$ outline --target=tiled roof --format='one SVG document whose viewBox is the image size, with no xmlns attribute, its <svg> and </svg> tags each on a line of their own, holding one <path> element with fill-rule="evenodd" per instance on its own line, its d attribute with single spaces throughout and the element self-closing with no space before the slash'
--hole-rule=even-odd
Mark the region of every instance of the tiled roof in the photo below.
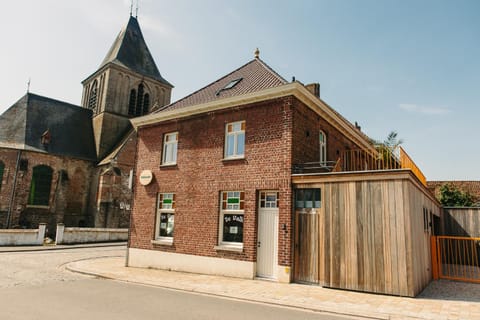
<svg viewBox="0 0 480 320">
<path fill-rule="evenodd" d="M 276 87 L 287 83 L 287 81 L 279 75 L 264 62 L 257 58 L 251 61 L 225 76 L 201 89 L 163 108 L 157 111 L 158 112 L 174 110 L 189 106 L 210 102 L 218 99 L 246 94 L 259 91 L 270 88 Z M 232 81 L 238 79 L 242 79 L 236 85 L 229 89 L 221 90 Z"/>
<path fill-rule="evenodd" d="M 427 186 L 430 191 L 437 196 L 439 192 L 440 187 L 445 184 L 451 184 L 462 191 L 470 193 L 473 197 L 475 203 L 480 202 L 480 181 L 473 181 L 454 180 L 450 181 L 427 181 Z"/>
<path fill-rule="evenodd" d="M 45 153 L 67 156 L 94 161 L 96 156 L 92 123 L 92 111 L 84 108 L 60 101 L 30 93 L 28 93 L 0 116 L 0 147 L 35 151 Z M 48 130 L 51 137 L 50 142 L 47 147 L 41 144 L 41 137 Z"/>
<path fill-rule="evenodd" d="M 122 138 L 122 139 L 105 158 L 104 158 L 96 165 L 100 166 L 110 164 L 111 160 L 115 159 L 132 136 L 134 136 L 135 131 L 131 128 Z"/>
<path fill-rule="evenodd" d="M 173 86 L 169 82 L 162 77 L 148 48 L 144 39 L 137 19 L 131 16 L 126 27 L 122 29 L 110 49 L 103 61 L 100 67 L 110 63 L 118 64 L 138 73 L 155 79 L 169 86 Z"/>
</svg>

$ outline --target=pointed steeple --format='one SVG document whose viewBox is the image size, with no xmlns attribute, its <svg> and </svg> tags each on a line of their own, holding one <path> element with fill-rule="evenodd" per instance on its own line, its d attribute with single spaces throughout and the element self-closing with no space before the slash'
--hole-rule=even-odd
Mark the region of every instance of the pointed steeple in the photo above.
<svg viewBox="0 0 480 320">
<path fill-rule="evenodd" d="M 95 140 L 95 147 L 99 160 L 111 152 L 121 138 L 131 127 L 129 119 L 147 114 L 156 108 L 164 106 L 170 103 L 172 85 L 162 77 L 146 44 L 136 17 L 130 16 L 128 23 L 119 33 L 105 58 L 98 69 L 82 82 L 83 86 L 82 106 L 92 110 L 92 117 Z"/>
<path fill-rule="evenodd" d="M 130 16 L 129 22 L 121 31 L 112 45 L 104 60 L 101 64 L 100 68 L 109 63 L 117 64 L 127 68 L 135 72 L 155 79 L 171 87 L 173 87 L 169 82 L 162 77 L 147 46 L 140 28 L 138 21 L 135 17 Z"/>
</svg>

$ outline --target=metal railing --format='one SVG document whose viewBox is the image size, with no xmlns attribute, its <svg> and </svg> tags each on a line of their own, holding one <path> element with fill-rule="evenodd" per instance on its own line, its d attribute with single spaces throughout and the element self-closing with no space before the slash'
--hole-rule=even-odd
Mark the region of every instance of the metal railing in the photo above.
<svg viewBox="0 0 480 320">
<path fill-rule="evenodd" d="M 434 279 L 439 278 L 462 281 L 480 283 L 480 238 L 459 237 L 447 236 L 435 236 L 432 241 L 432 261 L 434 274 L 433 275 Z"/>
<path fill-rule="evenodd" d="M 336 161 L 331 161 L 324 163 L 313 162 L 301 164 L 297 164 L 293 166 L 293 173 L 311 173 L 334 172 L 372 171 L 404 169 L 410 169 L 416 177 L 420 180 L 422 184 L 426 186 L 426 178 L 413 161 L 403 149 L 399 147 L 393 151 L 385 147 L 379 148 L 376 152 L 361 150 L 348 150 L 341 153 Z"/>
<path fill-rule="evenodd" d="M 293 173 L 313 173 L 330 172 L 335 171 L 335 166 L 337 165 L 338 161 L 327 161 L 325 162 L 309 162 L 301 164 L 293 165 Z"/>
</svg>

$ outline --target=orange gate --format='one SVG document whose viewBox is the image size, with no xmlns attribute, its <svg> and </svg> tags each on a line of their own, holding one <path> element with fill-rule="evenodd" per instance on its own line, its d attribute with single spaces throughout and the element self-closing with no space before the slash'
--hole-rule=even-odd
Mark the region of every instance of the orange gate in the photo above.
<svg viewBox="0 0 480 320">
<path fill-rule="evenodd" d="M 432 270 L 434 279 L 442 278 L 446 279 L 480 283 L 480 238 L 459 237 L 449 236 L 432 236 L 431 240 L 432 250 Z"/>
</svg>

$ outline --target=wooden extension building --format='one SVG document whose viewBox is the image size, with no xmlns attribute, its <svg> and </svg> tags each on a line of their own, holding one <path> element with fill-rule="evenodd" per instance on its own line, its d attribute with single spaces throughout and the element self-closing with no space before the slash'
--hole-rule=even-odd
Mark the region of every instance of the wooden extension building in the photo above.
<svg viewBox="0 0 480 320">
<path fill-rule="evenodd" d="M 416 296 L 431 280 L 430 238 L 434 223 L 438 223 L 440 211 L 439 203 L 424 187 L 410 170 L 389 171 L 294 175 L 292 179 L 296 192 L 319 189 L 324 200 L 320 208 L 295 208 L 295 281 L 313 283 L 329 287 L 405 296 Z"/>
</svg>

